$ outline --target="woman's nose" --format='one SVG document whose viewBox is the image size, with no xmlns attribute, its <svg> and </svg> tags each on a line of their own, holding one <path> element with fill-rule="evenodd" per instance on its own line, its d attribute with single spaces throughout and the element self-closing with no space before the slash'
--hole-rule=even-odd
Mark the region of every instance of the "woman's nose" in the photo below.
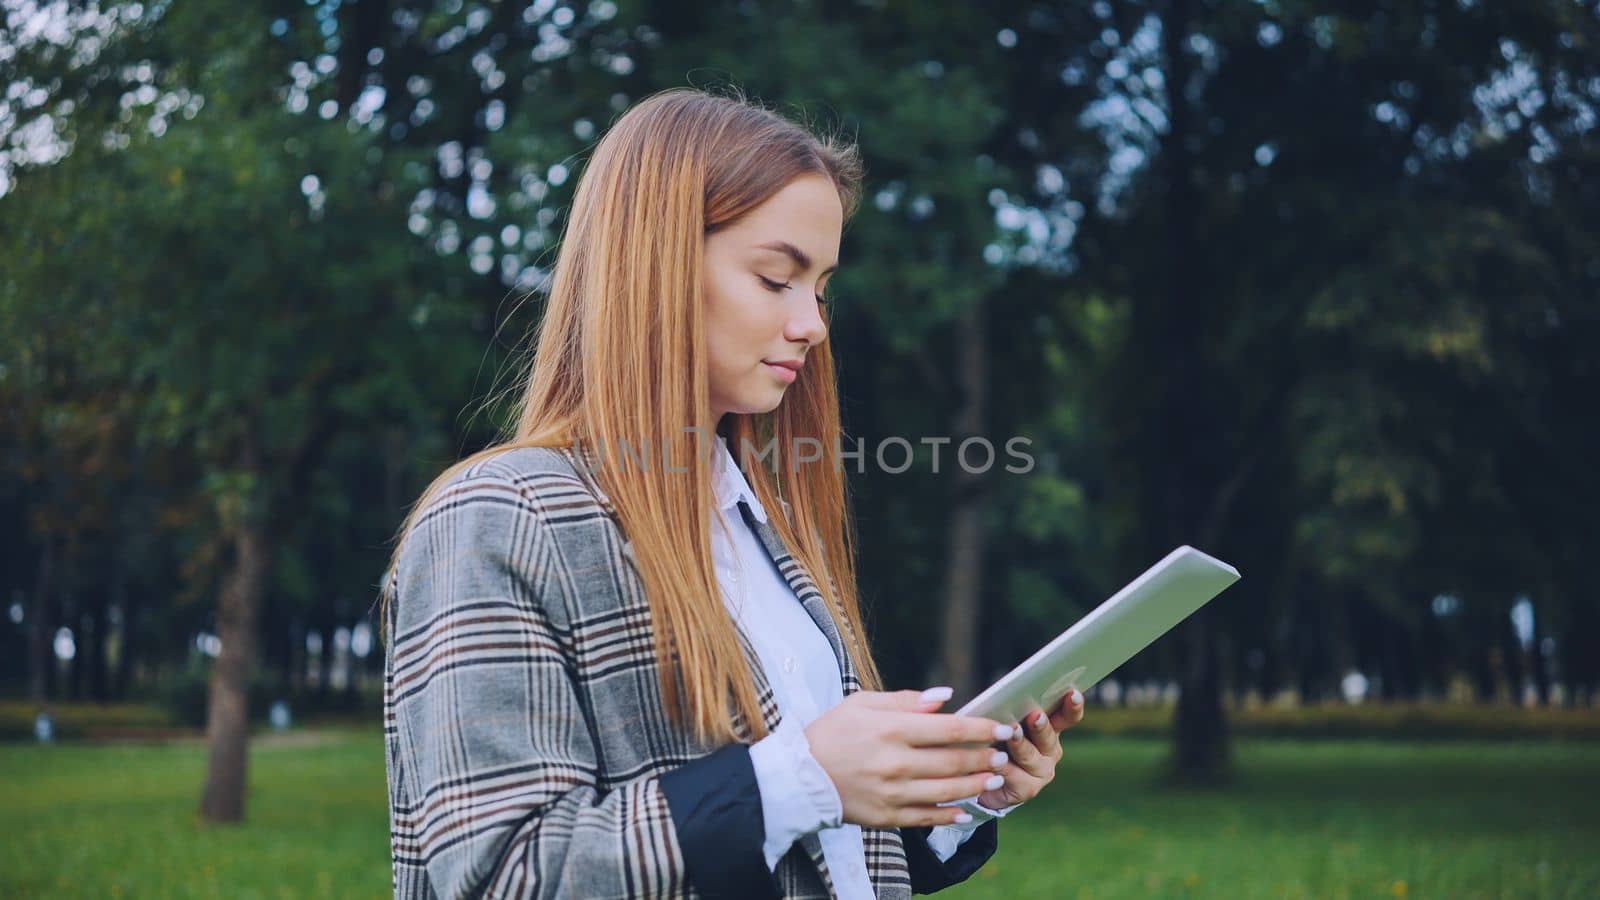
<svg viewBox="0 0 1600 900">
<path fill-rule="evenodd" d="M 827 325 L 822 316 L 821 304 L 814 301 L 799 303 L 800 309 L 789 319 L 785 332 L 786 338 L 797 341 L 803 341 L 813 346 L 820 344 L 826 339 Z"/>
</svg>

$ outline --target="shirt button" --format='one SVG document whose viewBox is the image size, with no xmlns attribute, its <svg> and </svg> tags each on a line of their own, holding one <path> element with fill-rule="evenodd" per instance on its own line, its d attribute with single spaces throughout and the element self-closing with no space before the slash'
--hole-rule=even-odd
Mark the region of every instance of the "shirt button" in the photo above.
<svg viewBox="0 0 1600 900">
<path fill-rule="evenodd" d="M 789 656 L 784 658 L 783 665 L 785 672 L 792 673 L 795 671 L 796 663 L 794 656 Z"/>
</svg>

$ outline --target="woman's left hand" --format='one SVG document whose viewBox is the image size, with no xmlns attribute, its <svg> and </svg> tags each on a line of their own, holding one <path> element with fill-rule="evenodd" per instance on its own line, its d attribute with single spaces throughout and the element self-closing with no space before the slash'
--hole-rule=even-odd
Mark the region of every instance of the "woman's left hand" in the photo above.
<svg viewBox="0 0 1600 900">
<path fill-rule="evenodd" d="M 1052 781 L 1063 752 L 1059 736 L 1061 732 L 1078 724 L 1084 716 L 1083 694 L 1075 689 L 1065 695 L 1056 710 L 1047 716 L 1036 706 L 1025 715 L 1021 724 L 1003 748 L 1010 758 L 997 772 L 1005 777 L 1005 783 L 1000 787 L 983 793 L 976 799 L 986 808 L 996 810 L 1032 799 Z"/>
</svg>

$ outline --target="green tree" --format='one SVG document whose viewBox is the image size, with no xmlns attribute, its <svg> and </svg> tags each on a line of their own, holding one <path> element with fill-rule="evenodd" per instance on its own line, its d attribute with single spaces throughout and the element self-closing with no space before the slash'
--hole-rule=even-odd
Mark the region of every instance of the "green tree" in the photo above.
<svg viewBox="0 0 1600 900">
<path fill-rule="evenodd" d="M 416 190 L 403 163 L 382 164 L 385 149 L 369 129 L 293 113 L 295 87 L 284 90 L 278 75 L 288 65 L 263 22 L 241 18 L 224 5 L 151 9 L 151 21 L 134 23 L 99 61 L 80 66 L 58 92 L 74 114 L 59 121 L 73 151 L 57 164 L 21 172 L 6 205 L 27 211 L 8 232 L 7 302 L 28 335 L 53 316 L 104 326 L 75 332 L 66 353 L 84 384 L 124 383 L 139 406 L 135 419 L 143 445 L 184 451 L 196 466 L 182 490 L 205 500 L 202 517 L 192 523 L 191 579 L 199 585 L 217 584 L 216 631 L 222 647 L 212 668 L 208 728 L 211 757 L 201 813 L 215 822 L 242 816 L 247 720 L 245 689 L 257 659 L 258 623 L 290 536 L 315 492 L 340 489 L 328 480 L 330 451 L 342 437 L 366 444 L 369 467 L 382 451 L 366 438 L 381 427 L 425 422 L 451 396 L 463 395 L 467 360 L 479 358 L 477 341 L 463 342 L 469 313 L 456 304 L 436 254 L 405 231 L 406 205 Z M 446 378 L 418 381 L 440 359 L 457 360 Z M 116 67 L 127 58 L 162 59 L 160 66 Z M 135 110 L 129 117 L 94 114 L 117 107 Z M 63 261 L 77 270 L 63 278 Z"/>
</svg>

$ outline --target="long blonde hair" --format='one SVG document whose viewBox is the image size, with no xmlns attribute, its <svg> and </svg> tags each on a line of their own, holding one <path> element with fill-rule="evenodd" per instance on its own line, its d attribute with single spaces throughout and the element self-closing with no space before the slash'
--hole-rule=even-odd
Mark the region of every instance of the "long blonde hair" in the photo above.
<svg viewBox="0 0 1600 900">
<path fill-rule="evenodd" d="M 859 203 L 863 168 L 856 147 L 832 136 L 821 136 L 749 101 L 675 88 L 648 97 L 624 113 L 600 140 L 577 185 L 513 426 L 500 441 L 454 464 L 437 477 L 411 508 L 398 534 L 390 572 L 418 513 L 444 484 L 465 467 L 509 450 L 528 447 L 600 447 L 606 460 L 622 445 L 669 454 L 676 469 L 666 478 L 660 465 L 600 465 L 594 472 L 631 543 L 653 617 L 662 691 L 673 721 L 707 743 L 733 740 L 733 712 L 759 737 L 766 733 L 755 689 L 733 622 L 722 605 L 709 545 L 708 523 L 715 497 L 702 436 L 709 436 L 711 416 L 702 291 L 703 240 L 707 235 L 736 221 L 801 175 L 819 174 L 835 182 L 847 221 Z M 768 516 L 793 556 L 811 573 L 838 623 L 862 688 L 878 689 L 882 682 L 866 641 L 856 584 L 855 537 L 842 467 L 832 455 L 841 436 L 835 368 L 828 342 L 810 348 L 805 367 L 776 409 L 763 415 L 727 414 L 720 428 L 734 452 L 776 441 L 782 478 L 768 466 L 745 465 L 745 473 L 764 508 L 776 513 L 786 500 L 791 516 Z M 820 443 L 826 464 L 794 465 L 787 453 L 807 437 Z M 392 581 L 384 578 L 381 621 L 387 624 Z"/>
</svg>

